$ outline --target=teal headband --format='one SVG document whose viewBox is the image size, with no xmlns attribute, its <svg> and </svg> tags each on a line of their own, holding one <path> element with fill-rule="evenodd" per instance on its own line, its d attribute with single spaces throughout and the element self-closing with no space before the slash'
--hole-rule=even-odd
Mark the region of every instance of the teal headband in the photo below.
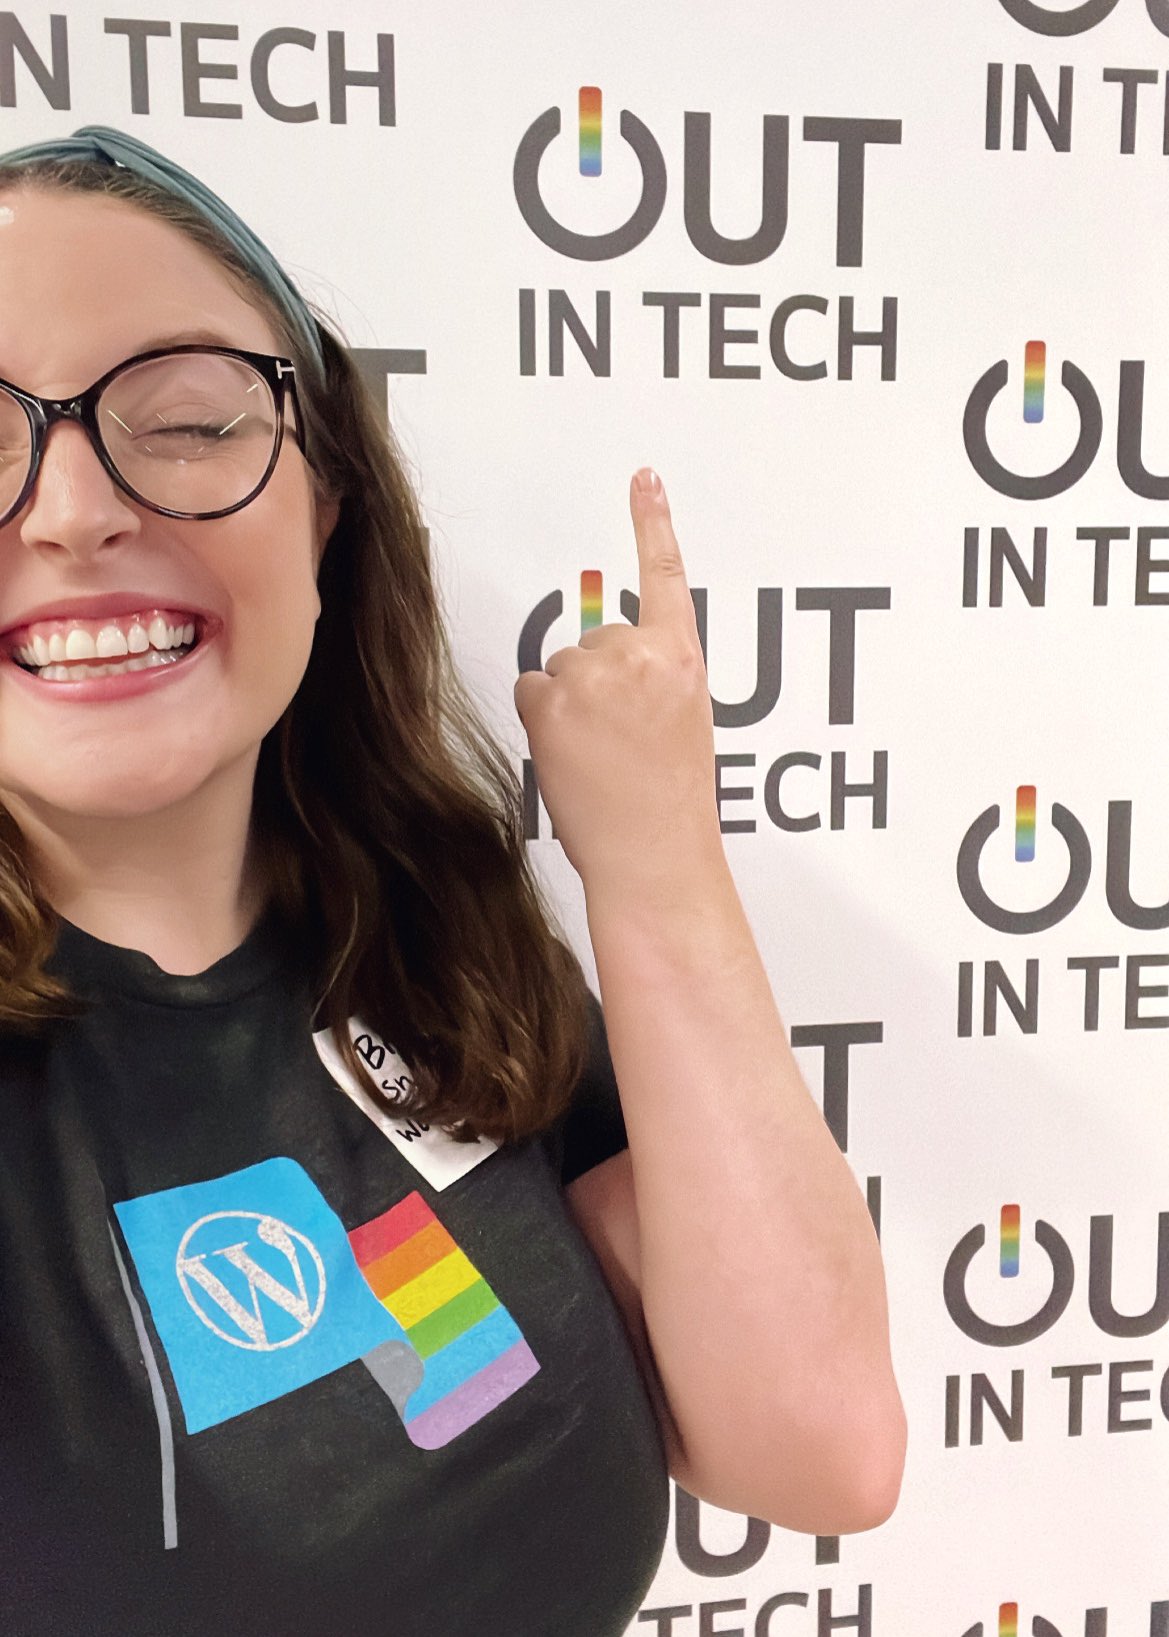
<svg viewBox="0 0 1169 1637">
<path fill-rule="evenodd" d="M 72 136 L 39 142 L 0 154 L 0 172 L 39 160 L 75 160 L 104 162 L 126 169 L 190 204 L 219 231 L 274 300 L 297 337 L 324 375 L 324 357 L 317 324 L 298 290 L 261 240 L 224 201 L 190 173 L 141 140 L 109 127 L 92 125 L 79 128 Z"/>
</svg>

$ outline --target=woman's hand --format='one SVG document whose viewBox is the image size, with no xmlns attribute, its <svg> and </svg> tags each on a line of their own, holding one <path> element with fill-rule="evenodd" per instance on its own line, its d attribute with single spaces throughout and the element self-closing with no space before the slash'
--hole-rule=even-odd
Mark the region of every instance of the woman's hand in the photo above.
<svg viewBox="0 0 1169 1637">
<path fill-rule="evenodd" d="M 541 793 L 564 850 L 589 892 L 664 895 L 664 903 L 688 891 L 694 874 L 725 866 L 716 806 L 712 708 L 694 610 L 664 490 L 655 473 L 642 468 L 631 482 L 630 503 L 639 560 L 640 623 L 598 626 L 583 635 L 578 645 L 554 652 L 542 671 L 522 673 L 515 686 L 515 706 L 527 733 Z"/>
</svg>

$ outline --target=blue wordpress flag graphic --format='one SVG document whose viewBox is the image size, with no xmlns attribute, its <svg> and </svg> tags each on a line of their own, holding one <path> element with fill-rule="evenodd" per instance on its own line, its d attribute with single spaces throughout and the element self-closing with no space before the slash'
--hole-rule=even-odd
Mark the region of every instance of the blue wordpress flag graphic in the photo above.
<svg viewBox="0 0 1169 1637">
<path fill-rule="evenodd" d="M 344 1227 L 302 1167 L 290 1158 L 272 1158 L 238 1172 L 116 1204 L 114 1209 L 169 1362 L 189 1433 L 194 1433 L 280 1397 L 392 1342 L 417 1360 L 401 1326 L 371 1291 L 354 1258 Z"/>
</svg>

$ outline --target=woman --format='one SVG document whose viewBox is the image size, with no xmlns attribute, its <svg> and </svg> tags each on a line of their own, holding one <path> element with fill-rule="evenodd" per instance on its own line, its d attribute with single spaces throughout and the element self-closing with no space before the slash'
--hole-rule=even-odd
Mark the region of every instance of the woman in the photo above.
<svg viewBox="0 0 1169 1637">
<path fill-rule="evenodd" d="M 830 1533 L 872 1526 L 890 1513 L 900 1479 L 905 1425 L 891 1370 L 880 1254 L 861 1199 L 796 1069 L 724 859 L 714 802 L 711 713 L 692 607 L 660 482 L 643 470 L 630 490 L 641 582 L 640 626 L 594 630 L 515 689 L 546 803 L 584 887 L 606 1022 L 544 912 L 525 864 L 515 780 L 451 675 L 416 509 L 379 415 L 343 347 L 241 222 L 196 180 L 133 138 L 95 127 L 0 159 L 0 789 L 4 820 L 0 1168 L 0 1624 L 5 1632 L 197 1633 L 610 1634 L 631 1623 L 662 1551 L 669 1471 L 695 1495 L 793 1527 Z"/>
</svg>

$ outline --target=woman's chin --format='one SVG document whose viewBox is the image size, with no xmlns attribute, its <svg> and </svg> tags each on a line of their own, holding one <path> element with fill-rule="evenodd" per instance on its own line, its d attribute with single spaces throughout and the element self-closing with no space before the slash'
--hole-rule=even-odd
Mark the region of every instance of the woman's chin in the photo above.
<svg viewBox="0 0 1169 1637">
<path fill-rule="evenodd" d="M 180 807 L 199 793 L 213 769 L 195 769 L 187 759 L 183 765 L 142 767 L 131 762 L 126 766 L 109 765 L 99 770 L 77 771 L 71 779 L 60 777 L 5 781 L 9 795 L 0 789 L 0 799 L 9 800 L 11 795 L 51 825 L 54 814 L 69 822 L 88 819 L 96 821 L 141 820 Z"/>
</svg>

